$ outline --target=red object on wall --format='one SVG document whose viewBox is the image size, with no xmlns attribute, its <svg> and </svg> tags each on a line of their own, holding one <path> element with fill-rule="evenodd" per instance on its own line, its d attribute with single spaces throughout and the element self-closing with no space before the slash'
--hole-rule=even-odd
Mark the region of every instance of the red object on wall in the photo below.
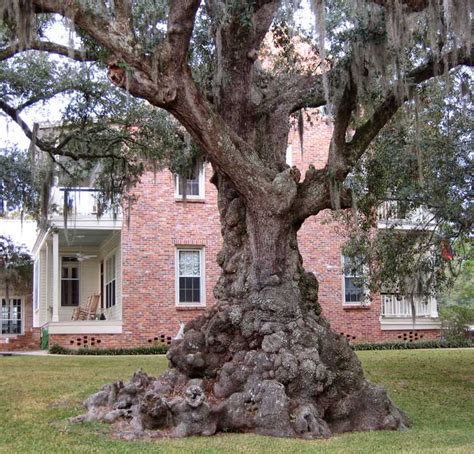
<svg viewBox="0 0 474 454">
<path fill-rule="evenodd" d="M 448 240 L 442 240 L 441 243 L 441 253 L 442 257 L 445 261 L 449 261 L 453 260 L 454 256 L 454 253 L 452 248 Z"/>
</svg>

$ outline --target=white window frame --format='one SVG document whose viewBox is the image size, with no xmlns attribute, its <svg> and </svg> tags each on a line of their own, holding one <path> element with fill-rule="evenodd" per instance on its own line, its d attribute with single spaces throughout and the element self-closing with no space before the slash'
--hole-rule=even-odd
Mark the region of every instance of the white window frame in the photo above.
<svg viewBox="0 0 474 454">
<path fill-rule="evenodd" d="M 357 302 L 351 301 L 346 301 L 346 293 L 345 278 L 358 278 L 363 277 L 358 275 L 345 275 L 345 255 L 341 254 L 342 278 L 342 302 L 344 307 L 359 306 L 366 306 L 370 305 L 370 298 L 367 292 L 367 289 L 365 285 L 362 286 L 362 296 L 361 301 Z"/>
<path fill-rule="evenodd" d="M 198 180 L 199 190 L 199 194 L 197 195 L 186 194 L 186 200 L 204 200 L 205 196 L 205 166 L 203 162 L 199 162 L 199 171 Z M 180 192 L 181 185 L 180 182 L 182 177 L 175 173 L 175 198 L 178 200 L 183 200 L 184 196 Z"/>
<path fill-rule="evenodd" d="M 73 263 L 77 263 L 78 275 L 77 279 L 78 283 L 78 305 L 63 305 L 62 290 L 62 283 L 64 279 L 62 276 L 63 258 L 68 257 L 75 258 L 74 254 L 64 254 L 60 256 L 60 273 L 59 277 L 60 285 L 59 291 L 60 297 L 60 308 L 73 308 L 81 306 L 81 262 L 77 261 L 78 262 L 70 262 Z"/>
<path fill-rule="evenodd" d="M 38 257 L 34 262 L 33 285 L 33 308 L 36 313 L 39 310 L 40 302 L 40 260 Z"/>
<path fill-rule="evenodd" d="M 205 255 L 205 248 L 202 246 L 194 246 L 187 245 L 183 246 L 176 246 L 175 255 L 175 305 L 178 307 L 202 307 L 206 306 L 206 300 Z M 200 303 L 192 302 L 188 303 L 184 302 L 180 302 L 179 297 L 179 292 L 180 288 L 179 281 L 180 276 L 179 273 L 179 251 L 187 252 L 185 251 L 198 251 L 200 254 Z"/>
<path fill-rule="evenodd" d="M 285 159 L 286 160 L 286 164 L 290 166 L 291 168 L 293 165 L 293 154 L 292 147 L 293 146 L 289 145 L 287 147 Z"/>
<path fill-rule="evenodd" d="M 117 295 L 118 291 L 117 280 L 117 251 L 115 250 L 104 258 L 104 291 L 103 303 L 104 305 L 103 310 L 111 309 L 117 306 L 117 299 L 118 301 Z M 113 282 L 114 284 L 114 296 L 113 303 L 108 307 L 107 294 L 107 286 Z M 113 278 L 108 280 L 107 263 L 113 259 L 114 261 L 114 274 Z"/>
<path fill-rule="evenodd" d="M 22 335 L 24 334 L 25 312 L 24 314 L 25 307 L 24 303 L 23 298 L 16 296 L 10 296 L 8 301 L 19 300 L 20 302 L 20 317 L 21 324 L 20 333 L 6 333 L 2 334 L 2 324 L 3 320 L 2 315 L 2 310 L 3 300 L 7 300 L 5 296 L 1 296 L 0 299 L 0 337 L 9 337 Z M 5 319 L 8 320 L 13 320 L 11 319 Z"/>
</svg>

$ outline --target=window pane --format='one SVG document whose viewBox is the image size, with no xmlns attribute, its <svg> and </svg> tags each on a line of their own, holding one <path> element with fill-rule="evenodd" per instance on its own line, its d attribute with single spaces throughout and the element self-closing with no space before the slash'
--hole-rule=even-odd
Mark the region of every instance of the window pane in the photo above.
<svg viewBox="0 0 474 454">
<path fill-rule="evenodd" d="M 197 178 L 195 179 L 188 179 L 187 182 L 187 195 L 198 196 L 199 196 L 199 179 Z"/>
<path fill-rule="evenodd" d="M 200 276 L 200 251 L 196 250 L 197 251 L 179 251 L 179 276 Z"/>
<path fill-rule="evenodd" d="M 79 306 L 79 280 L 62 280 L 61 285 L 61 306 Z"/>
<path fill-rule="evenodd" d="M 21 334 L 22 324 L 22 310 L 21 299 L 10 299 L 8 302 L 4 299 L 2 299 L 1 310 L 1 334 Z"/>
<path fill-rule="evenodd" d="M 362 302 L 363 288 L 359 283 L 357 278 L 347 277 L 345 279 L 345 302 Z"/>
<path fill-rule="evenodd" d="M 203 164 L 201 163 L 192 170 L 192 174 L 188 178 L 177 175 L 175 177 L 176 193 L 180 196 L 184 196 L 184 185 L 186 190 L 186 195 L 189 196 L 200 197 L 200 181 L 202 177 L 203 171 Z"/>
<path fill-rule="evenodd" d="M 200 296 L 200 277 L 181 277 L 179 280 L 180 289 L 179 287 L 179 302 L 186 303 L 199 303 L 201 299 Z"/>
</svg>

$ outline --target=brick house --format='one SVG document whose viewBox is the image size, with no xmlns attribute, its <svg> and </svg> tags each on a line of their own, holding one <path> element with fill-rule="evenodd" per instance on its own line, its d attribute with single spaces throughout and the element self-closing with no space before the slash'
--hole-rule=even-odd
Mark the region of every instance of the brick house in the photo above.
<svg viewBox="0 0 474 454">
<path fill-rule="evenodd" d="M 203 164 L 198 176 L 187 182 L 187 195 L 184 203 L 176 177 L 168 171 L 145 173 L 134 190 L 139 199 L 127 214 L 108 212 L 99 219 L 95 214 L 94 188 L 77 188 L 66 190 L 57 186 L 52 189 L 52 205 L 63 207 L 65 197 L 70 208 L 67 231 L 61 212 L 51 213 L 51 228 L 40 232 L 33 250 L 36 287 L 33 296 L 33 326 L 48 328 L 50 345 L 59 344 L 65 347 L 122 347 L 149 346 L 158 341 L 169 342 L 178 332 L 180 321 L 189 321 L 214 303 L 213 288 L 219 274 L 216 258 L 221 243 L 216 191 L 210 181 L 211 167 Z M 335 330 L 348 338 L 351 342 L 430 339 L 438 336 L 440 326 L 435 298 L 428 302 L 416 299 L 416 318 L 413 324 L 410 302 L 401 295 L 370 294 L 370 300 L 364 299 L 362 289 L 354 284 L 355 276 L 344 275 L 344 259 L 341 255 L 343 240 L 329 214 L 324 212 L 307 220 L 299 234 L 300 247 L 306 269 L 315 273 L 320 283 L 319 296 L 323 311 Z M 325 165 L 332 128 L 331 124 L 320 117 L 312 126 L 307 126 L 304 136 L 304 153 L 300 152 L 298 135 L 295 130 L 290 136 L 287 158 L 288 164 L 297 166 L 304 172 L 310 162 L 319 168 Z M 75 306 L 84 306 L 92 294 L 100 294 L 100 304 L 95 320 L 71 320 Z M 387 228 L 392 221 L 380 219 L 379 228 Z M 399 228 L 410 229 L 410 220 L 405 220 Z"/>
</svg>

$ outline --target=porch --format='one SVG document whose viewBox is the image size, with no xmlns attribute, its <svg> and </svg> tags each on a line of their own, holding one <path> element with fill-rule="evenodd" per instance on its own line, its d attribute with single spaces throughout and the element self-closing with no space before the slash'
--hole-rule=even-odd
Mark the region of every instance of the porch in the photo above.
<svg viewBox="0 0 474 454">
<path fill-rule="evenodd" d="M 48 328 L 49 334 L 90 334 L 94 333 L 109 334 L 120 333 L 122 329 L 121 264 L 120 229 L 82 229 L 71 229 L 51 230 L 45 233 L 44 237 L 37 247 L 34 272 L 34 325 Z M 86 306 L 93 295 L 98 295 L 99 301 L 96 309 L 87 320 L 72 320 L 75 309 Z"/>
<path fill-rule="evenodd" d="M 388 330 L 419 329 L 439 329 L 441 326 L 438 316 L 438 310 L 436 297 L 431 296 L 413 295 L 413 307 L 412 305 L 411 297 L 393 293 L 386 293 L 381 295 L 381 330 Z M 413 308 L 415 313 L 413 315 Z"/>
<path fill-rule="evenodd" d="M 377 212 L 378 228 L 388 228 L 393 227 L 401 229 L 406 229 L 421 228 L 429 230 L 435 226 L 435 222 L 433 214 L 426 207 L 420 207 L 410 210 L 405 206 L 396 200 L 387 200 L 378 205 Z"/>
<path fill-rule="evenodd" d="M 54 225 L 63 227 L 65 223 L 70 228 L 98 228 L 96 229 L 121 228 L 122 214 L 119 208 L 101 208 L 99 201 L 100 192 L 94 188 L 84 187 L 66 188 L 64 187 L 52 186 L 49 204 L 49 221 Z"/>
</svg>

